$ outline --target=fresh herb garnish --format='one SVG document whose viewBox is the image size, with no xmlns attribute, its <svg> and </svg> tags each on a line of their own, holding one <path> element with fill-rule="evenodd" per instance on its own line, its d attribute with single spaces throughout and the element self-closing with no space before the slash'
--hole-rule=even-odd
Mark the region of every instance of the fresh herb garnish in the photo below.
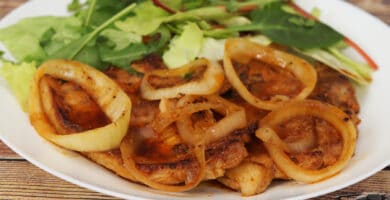
<svg viewBox="0 0 390 200">
<path fill-rule="evenodd" d="M 282 9 L 283 3 L 272 3 L 267 5 L 262 9 L 258 9 L 252 12 L 250 16 L 252 23 L 247 25 L 232 27 L 229 29 L 237 31 L 258 31 L 270 38 L 274 42 L 288 46 L 302 49 L 321 48 L 329 47 L 339 42 L 343 39 L 343 36 L 328 26 L 319 22 L 286 12 Z"/>
<path fill-rule="evenodd" d="M 136 4 L 131 4 L 120 12 L 105 22 L 97 28 L 91 32 L 85 35 L 78 39 L 73 41 L 58 51 L 53 53 L 52 55 L 49 55 L 49 58 L 57 58 L 74 59 L 83 49 L 86 45 L 90 42 L 104 29 L 110 25 L 114 22 L 126 15 L 134 9 L 135 5 Z"/>
<path fill-rule="evenodd" d="M 212 0 L 118 0 L 114 3 L 110 0 L 87 0 L 82 3 L 78 0 L 74 0 L 68 5 L 68 9 L 75 14 L 69 17 L 40 17 L 25 19 L 14 25 L 0 30 L 0 40 L 12 54 L 18 63 L 35 61 L 37 65 L 46 60 L 54 58 L 78 60 L 102 70 L 112 65 L 125 69 L 132 72 L 131 63 L 150 54 L 156 54 L 165 57 L 164 62 L 170 67 L 179 67 L 200 56 L 205 52 L 212 52 L 204 43 L 215 40 L 215 44 L 223 45 L 223 40 L 218 40 L 243 35 L 260 35 L 268 41 L 284 45 L 330 65 L 334 68 L 349 73 L 351 78 L 361 83 L 369 82 L 371 78 L 371 70 L 366 69 L 366 65 L 358 63 L 346 57 L 341 53 L 342 47 L 335 45 L 342 42 L 344 37 L 330 27 L 307 15 L 303 14 L 296 9 L 293 4 L 283 0 Z M 194 46 L 194 38 L 200 38 L 198 34 L 189 37 L 185 30 L 188 24 L 193 24 L 205 40 L 196 39 L 198 44 Z M 181 38 L 179 43 L 173 42 Z M 318 9 L 313 12 L 319 14 Z M 137 3 L 136 7 L 131 3 Z M 221 51 L 224 47 L 218 47 Z"/>
</svg>

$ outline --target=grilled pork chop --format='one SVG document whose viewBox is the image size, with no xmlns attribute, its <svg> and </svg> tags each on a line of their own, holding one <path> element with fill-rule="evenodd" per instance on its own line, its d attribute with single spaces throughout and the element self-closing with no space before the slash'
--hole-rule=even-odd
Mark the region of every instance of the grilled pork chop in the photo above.
<svg viewBox="0 0 390 200">
<path fill-rule="evenodd" d="M 81 118 L 85 121 L 99 121 L 95 118 L 105 115 L 91 97 L 81 88 L 75 83 L 52 79 L 53 84 L 51 88 L 54 93 L 68 97 L 66 98 L 57 98 L 56 105 L 59 110 L 66 110 L 66 125 L 70 127 L 80 127 L 76 130 L 71 129 L 65 134 L 71 134 L 80 130 L 86 130 L 92 127 L 84 127 L 84 124 L 76 124 L 77 118 Z M 248 140 L 247 134 L 247 130 L 243 129 L 234 132 L 227 136 L 207 145 L 205 154 L 206 158 L 206 170 L 204 179 L 214 179 L 223 175 L 226 169 L 237 166 L 247 155 L 245 144 Z M 132 114 L 129 132 L 138 130 L 152 122 L 159 110 L 158 105 L 158 101 L 146 101 L 141 98 L 139 92 L 139 84 L 140 78 L 134 75 L 130 75 L 125 71 L 112 68 L 105 72 L 120 85 L 132 99 Z M 197 167 L 196 162 L 191 156 L 185 156 L 180 160 L 156 162 L 147 163 L 137 162 L 137 168 L 145 174 L 152 180 L 164 184 L 176 184 L 184 182 L 189 171 L 193 170 Z M 80 152 L 85 156 L 103 166 L 113 171 L 120 176 L 133 181 L 136 181 L 132 175 L 124 166 L 120 150 L 116 149 L 111 151 L 103 152 Z M 186 155 L 188 148 L 181 144 L 177 144 L 173 148 L 175 152 Z M 110 122 L 100 120 L 101 123 L 94 124 L 94 128 L 103 126 Z M 86 110 L 92 110 L 95 112 L 77 112 L 81 109 Z"/>
<path fill-rule="evenodd" d="M 331 104 L 343 110 L 346 114 L 350 115 L 355 125 L 358 125 L 360 121 L 358 114 L 360 109 L 358 101 L 356 97 L 355 90 L 348 78 L 336 71 L 325 65 L 321 63 L 317 63 L 316 69 L 318 76 L 317 83 L 315 88 L 309 97 L 309 99 L 312 99 Z"/>
<path fill-rule="evenodd" d="M 277 132 L 285 142 L 294 142 L 302 137 L 309 135 L 314 136 L 319 146 L 318 148 L 311 147 L 308 152 L 294 153 L 290 155 L 291 159 L 300 166 L 311 169 L 319 169 L 325 166 L 330 165 L 336 161 L 342 147 L 340 137 L 335 129 L 328 123 L 321 119 L 310 117 L 297 117 L 284 124 L 278 128 Z M 218 178 L 219 182 L 231 189 L 241 191 L 244 196 L 254 195 L 262 192 L 270 183 L 272 179 L 288 179 L 288 177 L 275 166 L 267 152 L 262 148 L 262 144 L 257 144 L 256 138 L 253 138 L 247 148 L 249 155 L 239 166 L 227 170 L 223 177 Z M 334 70 L 323 64 L 318 63 L 316 67 L 318 78 L 316 86 L 309 98 L 317 100 L 334 105 L 350 115 L 355 125 L 358 125 L 360 121 L 357 115 L 359 112 L 359 106 L 353 86 L 347 78 Z M 243 107 L 246 109 L 248 121 L 253 121 L 253 118 L 259 117 L 265 112 L 249 105 Z M 226 97 L 241 105 L 242 100 L 234 90 L 224 94 Z M 251 79 L 247 79 L 247 84 L 252 84 Z M 256 147 L 253 149 L 254 143 Z"/>
</svg>

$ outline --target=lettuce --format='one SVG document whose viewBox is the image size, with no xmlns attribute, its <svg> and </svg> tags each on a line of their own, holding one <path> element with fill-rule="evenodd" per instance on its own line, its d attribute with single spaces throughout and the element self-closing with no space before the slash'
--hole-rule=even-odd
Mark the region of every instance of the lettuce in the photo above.
<svg viewBox="0 0 390 200">
<path fill-rule="evenodd" d="M 13 25 L 3 29 L 0 29 L 0 42 L 2 42 L 15 58 L 16 60 L 28 62 L 32 61 L 36 61 L 41 62 L 47 58 L 47 54 L 44 49 L 41 45 L 41 40 L 45 34 L 47 34 L 50 29 L 52 32 L 51 36 L 55 38 L 56 41 L 66 41 L 68 37 L 70 40 L 79 36 L 74 36 L 74 34 L 78 34 L 81 26 L 81 22 L 78 18 L 72 17 L 56 17 L 48 16 L 46 17 L 37 17 L 24 19 Z M 50 49 L 55 47 L 51 47 Z"/>
<path fill-rule="evenodd" d="M 142 41 L 142 37 L 139 35 L 122 31 L 115 29 L 106 29 L 100 33 L 100 37 L 101 36 L 105 38 L 115 46 L 114 50 L 121 50 L 125 48 L 131 44 L 132 43 L 141 43 Z"/>
<path fill-rule="evenodd" d="M 202 47 L 203 41 L 203 33 L 201 29 L 194 23 L 189 23 L 183 27 L 183 31 L 181 35 L 173 38 L 169 46 L 169 50 L 164 53 L 163 58 L 164 63 L 170 68 L 177 68 L 182 66 L 194 60 L 198 55 Z"/>
<path fill-rule="evenodd" d="M 217 60 L 222 60 L 224 55 L 225 44 L 226 40 L 224 39 L 219 39 L 219 40 L 209 37 L 208 37 L 204 39 L 204 42 L 198 56 L 196 57 L 202 58 L 206 58 L 210 60 L 219 61 Z M 244 38 L 246 38 L 253 42 L 257 43 L 261 45 L 266 46 L 270 45 L 272 42 L 270 39 L 263 35 L 256 35 L 252 36 L 248 36 Z"/>
<path fill-rule="evenodd" d="M 116 22 L 115 26 L 119 29 L 126 32 L 132 32 L 141 35 L 146 35 L 150 34 L 154 32 L 163 24 L 174 22 L 195 21 L 224 19 L 225 18 L 233 16 L 227 12 L 224 8 L 220 7 L 204 7 L 191 10 L 184 12 L 179 12 L 171 15 L 155 5 L 149 1 L 147 1 L 138 5 L 134 10 L 135 16 L 128 17 L 125 20 Z"/>
<path fill-rule="evenodd" d="M 155 6 L 152 2 L 148 1 L 138 5 L 134 10 L 135 16 L 129 17 L 123 21 L 119 21 L 115 23 L 115 26 L 122 30 L 127 32 L 131 32 L 135 33 L 139 35 L 147 35 L 152 33 L 157 30 L 163 21 L 164 17 L 169 14 L 160 8 Z"/>
<path fill-rule="evenodd" d="M 28 63 L 25 62 L 20 64 L 15 64 L 7 62 L 3 62 L 3 66 L 0 69 L 0 76 L 2 76 L 8 83 L 23 110 L 26 112 L 28 111 L 28 101 L 30 90 L 30 82 L 31 82 L 36 71 L 36 65 L 34 62 Z"/>
<path fill-rule="evenodd" d="M 305 55 L 323 63 L 353 80 L 358 84 L 365 85 L 369 84 L 372 80 L 372 70 L 370 66 L 366 64 L 355 61 L 349 58 L 341 53 L 341 49 L 334 47 L 327 49 L 321 49 L 319 48 L 307 50 L 301 50 L 295 49 L 299 52 Z"/>
</svg>

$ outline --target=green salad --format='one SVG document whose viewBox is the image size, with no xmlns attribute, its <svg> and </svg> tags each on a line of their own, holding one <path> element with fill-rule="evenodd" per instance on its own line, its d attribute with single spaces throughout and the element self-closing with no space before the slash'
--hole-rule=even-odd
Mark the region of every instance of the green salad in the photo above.
<svg viewBox="0 0 390 200">
<path fill-rule="evenodd" d="M 64 17 L 52 16 L 36 17 L 24 19 L 13 25 L 0 30 L 0 40 L 14 57 L 13 61 L 2 58 L 3 66 L 0 70 L 0 75 L 7 80 L 22 105 L 26 104 L 28 95 L 29 81 L 32 77 L 36 68 L 43 62 L 50 59 L 65 59 L 76 60 L 93 66 L 100 70 L 104 70 L 111 66 L 119 67 L 133 73 L 132 62 L 142 59 L 146 56 L 153 54 L 160 55 L 168 68 L 178 68 L 200 57 L 205 57 L 209 59 L 221 59 L 225 39 L 235 37 L 247 37 L 254 41 L 266 45 L 273 43 L 285 46 L 292 52 L 314 61 L 320 61 L 346 75 L 359 84 L 369 84 L 372 78 L 373 66 L 355 61 L 344 55 L 342 51 L 350 46 L 345 37 L 327 25 L 322 23 L 313 16 L 319 17 L 319 10 L 315 9 L 311 18 L 301 12 L 293 2 L 281 0 L 250 0 L 246 1 L 232 0 L 118 0 L 114 3 L 110 0 L 88 0 L 84 2 L 74 0 L 68 4 L 68 11 L 74 14 Z"/>
</svg>

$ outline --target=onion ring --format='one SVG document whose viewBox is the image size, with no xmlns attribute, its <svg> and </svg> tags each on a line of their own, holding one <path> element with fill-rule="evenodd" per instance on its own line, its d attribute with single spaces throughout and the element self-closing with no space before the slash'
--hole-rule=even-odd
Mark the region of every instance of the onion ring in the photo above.
<svg viewBox="0 0 390 200">
<path fill-rule="evenodd" d="M 68 149 L 82 152 L 89 151 L 104 151 L 113 149 L 119 147 L 121 141 L 127 132 L 128 126 L 130 120 L 131 106 L 131 101 L 128 96 L 124 93 L 116 83 L 101 72 L 87 65 L 75 61 L 59 60 L 51 60 L 42 64 L 35 74 L 29 100 L 29 114 L 31 123 L 39 134 L 46 139 L 58 145 Z M 112 123 L 100 128 L 72 134 L 64 135 L 60 135 L 58 131 L 52 124 L 51 120 L 55 119 L 50 112 L 46 113 L 43 105 L 51 102 L 47 92 L 40 93 L 41 78 L 46 75 L 68 81 L 72 81 L 81 86 L 97 103 Z"/>
<path fill-rule="evenodd" d="M 182 140 L 190 145 L 197 162 L 200 167 L 195 179 L 193 174 L 187 178 L 192 178 L 189 182 L 185 181 L 185 185 L 165 185 L 152 180 L 139 170 L 134 159 L 135 155 L 135 146 L 134 136 L 130 135 L 125 138 L 120 147 L 126 168 L 131 172 L 137 180 L 153 188 L 161 190 L 178 192 L 188 190 L 196 186 L 204 177 L 206 163 L 205 158 L 205 147 L 207 144 L 225 136 L 235 130 L 246 126 L 246 121 L 244 109 L 218 96 L 197 96 L 187 95 L 177 100 L 173 100 L 163 99 L 160 103 L 160 108 L 161 112 L 157 117 L 150 125 L 153 130 L 158 133 L 162 133 L 173 124 L 176 123 L 177 128 Z M 217 122 L 213 122 L 211 126 L 203 127 L 193 125 L 191 118 L 191 114 L 202 111 L 210 111 L 212 110 L 226 116 Z"/>
<path fill-rule="evenodd" d="M 304 101 L 298 101 L 281 107 L 269 114 L 259 122 L 259 128 L 256 132 L 256 136 L 264 142 L 266 148 L 276 165 L 289 177 L 302 182 L 309 183 L 320 181 L 336 174 L 343 169 L 351 158 L 354 152 L 357 137 L 356 128 L 348 116 L 348 115 L 336 107 L 313 100 L 306 100 Z M 285 152 L 289 152 L 288 148 L 273 129 L 277 125 L 284 122 L 290 118 L 303 115 L 310 115 L 325 120 L 334 126 L 339 132 L 343 140 L 343 148 L 338 160 L 334 164 L 321 169 L 316 170 L 306 169 L 294 163 Z"/>
<path fill-rule="evenodd" d="M 262 46 L 256 43 L 254 43 L 246 39 L 228 39 L 225 45 L 225 52 L 223 60 L 226 77 L 242 98 L 255 107 L 266 110 L 273 110 L 286 103 L 285 99 L 276 98 L 281 101 L 268 101 L 262 100 L 251 94 L 242 82 L 236 72 L 233 66 L 233 61 L 243 64 L 247 64 L 252 60 L 259 60 L 270 65 L 282 67 L 290 71 L 303 83 L 304 87 L 299 94 L 290 100 L 301 100 L 307 97 L 315 87 L 317 76 L 315 69 L 309 63 L 302 59 L 292 55 L 267 47 Z"/>
<path fill-rule="evenodd" d="M 212 102 L 212 104 L 208 110 L 210 111 L 211 109 L 220 114 L 225 116 L 224 118 L 210 126 L 206 127 L 196 128 L 191 125 L 192 121 L 189 115 L 179 118 L 176 123 L 180 135 L 182 139 L 188 143 L 190 143 L 193 141 L 203 140 L 204 144 L 208 144 L 228 135 L 230 133 L 237 129 L 244 128 L 247 124 L 246 117 L 244 109 L 218 96 L 203 96 L 201 97 L 208 102 Z M 177 107 L 185 109 L 186 107 L 190 107 L 198 103 L 195 102 L 199 97 L 193 96 L 186 96 L 178 100 Z"/>
<path fill-rule="evenodd" d="M 223 83 L 224 79 L 224 75 L 223 71 L 221 67 L 218 63 L 213 61 L 209 61 L 205 59 L 198 59 L 180 68 L 176 69 L 169 70 L 165 69 L 161 70 L 154 70 L 145 74 L 141 84 L 141 93 L 143 98 L 150 100 L 156 100 L 164 98 L 174 98 L 178 97 L 182 94 L 205 95 L 209 95 L 217 92 L 221 87 Z M 184 84 L 172 87 L 156 89 L 148 82 L 149 77 L 153 75 L 161 77 L 175 77 L 179 76 L 184 77 L 188 73 L 194 70 L 194 69 L 203 66 L 207 66 L 202 78 L 199 80 L 194 80 Z"/>
</svg>

